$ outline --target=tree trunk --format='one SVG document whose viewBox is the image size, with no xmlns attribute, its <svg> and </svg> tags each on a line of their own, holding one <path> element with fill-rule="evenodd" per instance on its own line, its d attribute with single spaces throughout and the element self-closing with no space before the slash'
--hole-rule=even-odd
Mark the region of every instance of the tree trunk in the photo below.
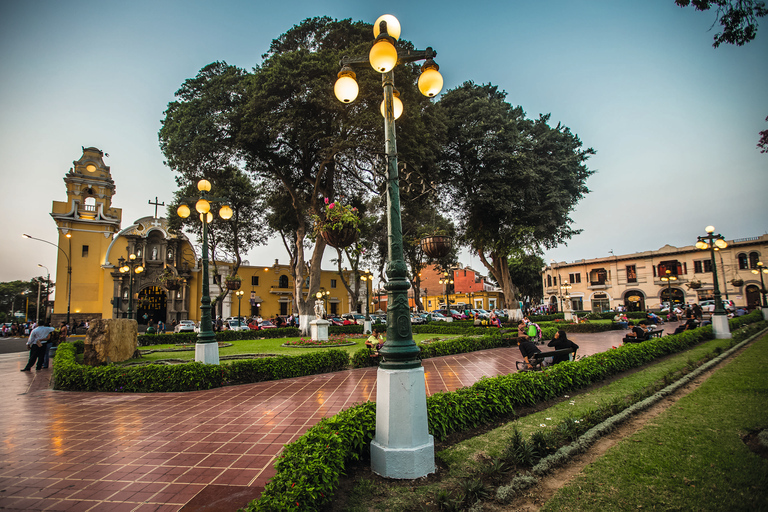
<svg viewBox="0 0 768 512">
<path fill-rule="evenodd" d="M 492 251 L 490 254 L 491 261 L 489 262 L 483 251 L 477 251 L 484 265 L 489 271 L 500 286 L 504 295 L 503 300 L 503 308 L 506 312 L 509 319 L 514 322 L 521 320 L 523 316 L 519 306 L 511 279 L 507 258 Z"/>
<path fill-rule="evenodd" d="M 291 268 L 294 280 L 294 298 L 299 312 L 300 328 L 302 336 L 307 336 L 311 335 L 309 323 L 314 319 L 315 293 L 319 290 L 322 258 L 326 244 L 322 238 L 318 237 L 308 266 L 305 261 L 303 244 L 306 232 L 306 228 L 302 225 L 297 229 L 295 246 L 296 250 L 296 257 Z M 309 283 L 306 296 L 304 294 L 304 281 L 308 275 Z"/>
</svg>

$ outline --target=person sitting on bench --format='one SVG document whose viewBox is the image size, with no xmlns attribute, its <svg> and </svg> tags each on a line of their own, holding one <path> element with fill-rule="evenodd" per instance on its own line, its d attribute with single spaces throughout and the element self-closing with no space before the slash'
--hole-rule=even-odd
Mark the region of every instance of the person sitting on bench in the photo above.
<svg viewBox="0 0 768 512">
<path fill-rule="evenodd" d="M 556 350 L 565 349 L 573 349 L 573 360 L 576 360 L 576 351 L 578 350 L 579 346 L 569 339 L 568 340 L 567 335 L 564 330 L 559 330 L 555 335 L 555 336 L 548 344 L 548 346 L 552 347 Z M 553 356 L 553 364 L 570 360 L 568 354 L 560 354 Z"/>
<path fill-rule="evenodd" d="M 520 350 L 522 356 L 524 360 L 528 367 L 532 369 L 533 367 L 530 362 L 529 358 L 536 354 L 541 352 L 531 340 L 527 337 L 517 337 L 517 344 Z"/>
<path fill-rule="evenodd" d="M 378 355 L 378 351 L 383 347 L 384 341 L 382 336 L 377 329 L 373 329 L 371 334 L 365 343 L 368 348 L 372 351 L 373 355 Z"/>
<path fill-rule="evenodd" d="M 693 318 L 689 318 L 685 323 L 677 327 L 673 333 L 674 334 L 679 334 L 685 331 L 692 330 L 697 328 L 697 321 Z"/>
<path fill-rule="evenodd" d="M 646 322 L 644 320 L 639 322 L 639 325 L 632 327 L 631 331 L 627 334 L 626 338 L 635 338 L 631 341 L 640 340 L 645 340 L 647 336 L 648 330 L 646 326 Z"/>
</svg>

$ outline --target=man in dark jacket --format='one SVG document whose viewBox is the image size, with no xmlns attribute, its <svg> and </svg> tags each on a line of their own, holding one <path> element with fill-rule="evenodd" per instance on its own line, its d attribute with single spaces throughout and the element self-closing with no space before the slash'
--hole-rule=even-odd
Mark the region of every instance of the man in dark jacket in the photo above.
<svg viewBox="0 0 768 512">
<path fill-rule="evenodd" d="M 540 352 L 536 345 L 528 339 L 517 337 L 517 343 L 519 348 L 522 356 L 524 360 L 527 364 L 529 368 L 534 368 L 530 363 L 529 358 Z"/>
</svg>

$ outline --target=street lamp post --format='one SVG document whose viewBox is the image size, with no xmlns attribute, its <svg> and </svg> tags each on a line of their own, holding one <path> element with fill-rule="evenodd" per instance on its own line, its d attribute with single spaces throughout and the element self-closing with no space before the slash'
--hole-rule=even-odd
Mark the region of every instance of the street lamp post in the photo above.
<svg viewBox="0 0 768 512">
<path fill-rule="evenodd" d="M 713 234 L 716 229 L 712 226 L 707 226 L 705 229 L 707 236 L 697 236 L 696 248 L 703 250 L 710 249 L 711 263 L 713 275 L 714 293 L 715 307 L 714 312 L 711 316 L 713 330 L 716 338 L 731 338 L 731 334 L 729 329 L 728 320 L 722 301 L 718 283 L 715 255 L 715 247 L 721 249 L 725 249 L 728 245 L 723 236 L 719 234 Z"/>
<path fill-rule="evenodd" d="M 561 293 L 561 307 L 564 313 L 564 320 L 568 321 L 572 321 L 573 319 L 571 307 L 565 307 L 566 302 L 564 301 L 569 301 L 570 296 L 569 292 L 572 286 L 568 281 L 562 283 L 560 287 Z"/>
<path fill-rule="evenodd" d="M 374 43 L 368 56 L 352 58 L 344 57 L 341 62 L 342 67 L 334 87 L 337 98 L 345 104 L 354 101 L 358 93 L 358 86 L 351 66 L 370 64 L 381 75 L 384 95 L 382 109 L 384 117 L 385 151 L 388 167 L 387 199 L 388 251 L 386 274 L 388 278 L 387 341 L 379 352 L 383 357 L 377 375 L 376 434 L 371 444 L 371 469 L 383 477 L 409 479 L 419 478 L 435 471 L 433 438 L 428 432 L 424 370 L 418 357 L 420 350 L 413 339 L 409 313 L 407 269 L 404 258 L 400 205 L 395 120 L 402 111 L 402 102 L 394 94 L 394 67 L 399 64 L 424 60 L 418 85 L 422 94 L 432 98 L 441 91 L 443 80 L 433 59 L 437 55 L 430 47 L 425 50 L 397 50 L 395 43 L 400 34 L 400 24 L 394 16 L 384 14 L 374 24 Z"/>
<path fill-rule="evenodd" d="M 126 261 L 122 256 L 118 260 L 119 270 L 121 273 L 129 275 L 129 288 L 128 319 L 133 319 L 133 288 L 134 276 L 143 272 L 144 268 L 135 254 L 131 253 Z"/>
<path fill-rule="evenodd" d="M 67 260 L 67 271 L 68 275 L 67 280 L 67 315 L 66 320 L 68 326 L 70 321 L 71 297 L 71 281 L 72 269 L 70 256 L 58 245 L 48 241 L 38 238 L 26 234 L 21 235 L 25 238 L 31 239 L 43 242 L 53 246 L 60 250 Z M 66 237 L 69 239 L 69 251 L 71 255 L 71 234 L 67 233 Z"/>
<path fill-rule="evenodd" d="M 444 286 L 445 304 L 446 304 L 445 308 L 448 313 L 448 317 L 452 319 L 452 316 L 450 311 L 450 307 L 448 290 L 449 285 L 454 284 L 454 280 L 449 278 L 449 272 L 444 272 L 444 278 L 439 280 L 439 284 L 441 284 Z"/>
<path fill-rule="evenodd" d="M 211 189 L 211 183 L 203 178 L 197 184 L 199 194 L 198 198 L 184 199 L 184 201 L 195 202 L 194 208 L 198 212 L 202 226 L 203 241 L 202 246 L 202 278 L 201 319 L 195 351 L 195 361 L 207 364 L 219 364 L 218 346 L 213 329 L 211 315 L 211 306 L 208 265 L 208 225 L 213 219 L 211 208 L 212 203 L 223 203 L 224 199 L 208 197 L 208 193 Z M 233 213 L 231 208 L 226 205 L 222 205 L 219 210 L 219 216 L 225 220 L 231 218 Z M 190 216 L 191 210 L 187 204 L 181 204 L 176 211 L 181 218 L 186 218 Z"/>
<path fill-rule="evenodd" d="M 369 293 L 368 282 L 373 282 L 373 276 L 370 270 L 365 270 L 359 279 L 363 282 L 365 288 L 366 296 L 365 312 L 364 327 L 364 334 L 370 334 L 372 327 L 371 323 L 371 318 L 369 312 L 370 309 L 369 304 Z"/>
<path fill-rule="evenodd" d="M 668 320 L 671 319 L 673 313 L 672 312 L 672 299 L 671 286 L 672 282 L 678 280 L 677 276 L 672 274 L 671 270 L 667 269 L 664 276 L 660 278 L 661 281 L 667 283 L 668 304 Z"/>
<path fill-rule="evenodd" d="M 244 295 L 244 291 L 243 290 L 239 290 L 234 294 L 237 296 L 238 300 L 238 328 L 241 327 L 241 304 L 242 296 Z"/>
<path fill-rule="evenodd" d="M 46 291 L 45 300 L 43 301 L 44 307 L 44 320 L 47 320 L 48 317 L 47 312 L 47 307 L 50 293 L 49 289 L 50 277 L 50 272 L 48 268 L 42 264 L 38 264 L 38 267 L 45 268 L 47 273 L 46 282 Z"/>
<path fill-rule="evenodd" d="M 764 265 L 760 260 L 757 264 L 756 268 L 750 271 L 754 274 L 758 274 L 760 277 L 761 285 L 762 309 L 764 320 L 768 320 L 768 304 L 766 301 L 766 290 L 763 277 L 763 273 L 768 273 L 768 269 Z"/>
</svg>

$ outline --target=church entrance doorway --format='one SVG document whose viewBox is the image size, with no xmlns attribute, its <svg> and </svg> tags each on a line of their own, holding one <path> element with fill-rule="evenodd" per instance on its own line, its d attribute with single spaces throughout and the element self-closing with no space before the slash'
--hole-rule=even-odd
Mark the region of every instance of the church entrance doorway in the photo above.
<svg viewBox="0 0 768 512">
<path fill-rule="evenodd" d="M 161 320 L 165 323 L 167 312 L 167 299 L 165 290 L 161 287 L 157 286 L 152 286 L 141 290 L 138 295 L 137 313 L 136 318 L 139 324 L 146 325 L 151 321 L 155 325 Z"/>
<path fill-rule="evenodd" d="M 624 305 L 627 311 L 631 312 L 644 311 L 645 309 L 645 299 L 644 295 L 641 291 L 637 290 L 631 290 L 624 293 Z"/>
</svg>

